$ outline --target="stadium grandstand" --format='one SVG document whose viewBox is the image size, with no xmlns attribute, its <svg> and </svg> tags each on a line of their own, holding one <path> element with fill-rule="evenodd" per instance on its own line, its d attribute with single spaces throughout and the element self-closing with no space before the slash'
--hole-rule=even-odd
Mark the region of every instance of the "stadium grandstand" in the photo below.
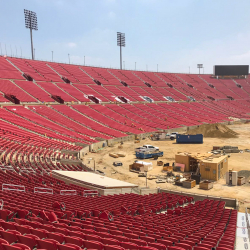
<svg viewBox="0 0 250 250">
<path fill-rule="evenodd" d="M 221 123 L 230 121 L 230 117 L 248 120 L 250 111 L 250 82 L 248 78 L 240 79 L 218 79 L 208 75 L 180 74 L 119 70 L 31 60 L 8 57 L 0 57 L 0 100 L 1 166 L 2 204 L 0 230 L 2 249 L 82 249 L 160 249 L 178 250 L 185 249 L 196 250 L 215 249 L 219 250 L 234 249 L 237 223 L 237 210 L 232 210 L 225 207 L 225 202 L 206 199 L 202 201 L 196 201 L 190 196 L 162 193 L 146 195 L 126 194 L 99 197 L 94 184 L 87 187 L 67 183 L 51 176 L 51 171 L 91 171 L 79 159 L 79 152 L 90 145 L 100 142 L 112 140 L 122 141 L 132 135 L 146 135 L 158 130 L 166 130 L 186 126 L 188 127 L 205 123 Z"/>
<path fill-rule="evenodd" d="M 222 174 L 223 159 L 227 166 L 229 156 L 217 146 L 213 156 L 223 155 L 222 163 L 218 163 L 218 181 L 209 182 L 201 177 L 199 152 L 195 160 L 197 170 L 184 175 L 183 164 L 176 162 L 170 165 L 174 154 L 180 150 L 188 150 L 189 145 L 181 145 L 178 149 L 174 139 L 182 132 L 189 138 L 188 130 L 199 129 L 202 125 L 223 126 L 225 132 L 232 131 L 231 138 L 217 137 L 219 143 L 230 142 L 237 137 L 239 142 L 244 135 L 249 146 L 250 98 L 250 81 L 248 64 L 249 56 L 249 36 L 246 25 L 241 23 L 245 16 L 249 17 L 249 5 L 242 2 L 240 7 L 230 4 L 231 0 L 222 6 L 217 4 L 224 1 L 130 1 L 104 0 L 94 2 L 61 0 L 51 1 L 9 0 L 0 4 L 1 33 L 0 48 L 0 250 L 241 250 L 250 248 L 249 201 L 245 194 L 249 193 L 250 179 L 249 165 L 242 169 L 245 174 L 237 188 L 232 185 L 233 168 Z M 131 166 L 138 163 L 134 150 L 141 141 L 155 143 L 153 137 L 162 133 L 165 137 L 163 143 L 167 141 L 173 146 L 170 154 L 161 158 L 169 162 L 154 161 L 161 175 L 148 176 L 148 170 L 133 171 Z M 20 21 L 16 11 L 28 7 L 26 1 L 32 8 L 43 11 L 42 31 L 33 43 L 33 32 L 38 30 L 37 13 L 24 9 L 25 28 L 29 29 L 31 44 L 31 59 L 25 58 L 30 43 L 22 38 Z M 133 149 L 133 164 L 126 167 L 127 173 L 137 175 L 136 179 L 146 180 L 146 186 L 126 175 L 124 163 L 116 160 L 112 149 L 122 149 L 126 145 Z M 122 50 L 125 45 L 125 33 L 115 31 L 119 27 L 134 39 L 134 48 L 127 54 L 126 65 L 122 58 Z M 110 39 L 114 34 L 120 54 L 120 69 L 110 67 L 114 60 Z M 217 185 L 213 190 L 201 190 L 194 185 L 196 191 L 191 190 L 191 180 L 194 176 L 207 183 Z M 250 158 L 250 148 L 242 150 L 236 150 L 245 162 Z M 189 73 L 169 73 L 158 70 L 156 58 L 166 70 L 183 72 L 189 68 Z M 184 191 L 184 185 L 177 185 L 180 179 L 190 182 L 190 192 Z M 237 133 L 225 125 L 244 127 L 240 138 Z M 158 147 L 145 144 L 145 152 L 159 151 Z M 236 65 L 215 65 L 213 75 L 209 69 L 215 63 L 226 63 Z M 148 70 L 148 61 L 157 66 L 157 70 Z M 190 65 L 198 68 L 199 74 L 190 73 Z M 146 71 L 135 69 L 141 64 L 146 65 Z M 59 62 L 67 53 L 68 63 Z M 52 56 L 52 61 L 45 57 L 48 51 Z M 206 75 L 203 64 L 196 64 L 200 59 L 206 66 Z M 85 59 L 99 67 L 85 64 Z M 10 39 L 16 40 L 15 51 Z M 171 171 L 165 171 L 164 167 L 172 167 Z M 155 182 L 151 189 L 148 181 Z M 208 149 L 199 144 L 196 148 Z M 111 159 L 109 163 L 105 162 L 106 156 Z M 120 152 L 121 157 L 126 157 L 125 153 Z M 235 30 L 237 25 L 244 28 Z M 17 55 L 20 46 L 21 56 Z M 54 51 L 58 60 L 54 60 Z"/>
</svg>

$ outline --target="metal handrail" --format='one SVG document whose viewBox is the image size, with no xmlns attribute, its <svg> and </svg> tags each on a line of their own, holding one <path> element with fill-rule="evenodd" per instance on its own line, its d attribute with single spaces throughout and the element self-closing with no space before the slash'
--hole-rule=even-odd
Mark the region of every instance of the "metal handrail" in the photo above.
<svg viewBox="0 0 250 250">
<path fill-rule="evenodd" d="M 99 194 L 100 193 L 96 190 L 84 190 L 83 195 L 85 197 L 89 196 L 96 195 L 98 196 Z"/>
<path fill-rule="evenodd" d="M 34 187 L 34 193 L 50 194 L 53 194 L 53 189 L 48 188 Z"/>
<path fill-rule="evenodd" d="M 5 184 L 2 184 L 2 191 L 6 190 L 11 191 L 16 191 L 25 192 L 25 186 L 21 185 L 7 184 L 3 183 Z M 9 188 L 12 186 L 13 187 L 17 187 L 24 188 L 21 190 L 22 189 L 11 188 L 13 189 Z"/>
<path fill-rule="evenodd" d="M 77 195 L 77 191 L 75 190 L 61 190 L 60 193 L 60 195 Z"/>
</svg>

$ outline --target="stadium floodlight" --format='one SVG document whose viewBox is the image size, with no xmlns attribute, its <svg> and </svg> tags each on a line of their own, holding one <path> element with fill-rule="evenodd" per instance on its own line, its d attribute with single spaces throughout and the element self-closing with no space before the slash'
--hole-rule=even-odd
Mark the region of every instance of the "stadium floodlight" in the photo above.
<svg viewBox="0 0 250 250">
<path fill-rule="evenodd" d="M 38 30 L 37 17 L 36 13 L 32 11 L 24 9 L 25 21 L 25 27 L 28 29 L 30 29 L 31 44 L 32 60 L 34 60 L 33 42 L 32 34 L 32 30 Z"/>
<path fill-rule="evenodd" d="M 122 69 L 122 47 L 125 47 L 125 33 L 117 32 L 117 46 L 121 47 L 120 48 L 120 69 Z"/>
<path fill-rule="evenodd" d="M 199 75 L 200 73 L 200 69 L 203 68 L 203 64 L 197 64 L 197 68 L 199 68 Z"/>
</svg>

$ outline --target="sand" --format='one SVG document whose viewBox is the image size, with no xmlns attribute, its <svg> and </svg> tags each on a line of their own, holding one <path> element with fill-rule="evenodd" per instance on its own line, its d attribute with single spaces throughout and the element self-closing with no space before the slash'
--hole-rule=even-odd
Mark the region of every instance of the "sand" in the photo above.
<svg viewBox="0 0 250 250">
<path fill-rule="evenodd" d="M 226 145 L 237 146 L 241 149 L 250 149 L 250 124 L 239 124 L 227 126 L 238 134 L 236 138 L 214 138 L 204 137 L 204 144 L 176 144 L 175 141 L 152 141 L 148 138 L 138 143 L 134 143 L 134 141 L 126 142 L 122 145 L 122 149 L 117 147 L 121 145 L 119 144 L 112 147 L 108 147 L 95 153 L 88 153 L 83 163 L 88 163 L 88 158 L 95 158 L 96 164 L 96 168 L 104 172 L 106 176 L 120 180 L 130 182 L 145 188 L 145 177 L 138 177 L 137 173 L 129 172 L 128 166 L 136 160 L 134 149 L 145 144 L 150 144 L 158 147 L 164 152 L 164 156 L 158 159 L 165 163 L 169 162 L 171 165 L 175 160 L 175 154 L 178 152 L 198 152 L 203 153 L 210 152 L 213 146 L 222 146 Z M 195 188 L 189 189 L 182 188 L 169 183 L 162 183 L 158 184 L 153 180 L 148 180 L 148 187 L 153 188 L 159 187 L 161 188 L 186 192 L 190 192 L 223 197 L 238 198 L 240 206 L 240 211 L 244 211 L 244 207 L 248 206 L 250 202 L 249 191 L 250 193 L 250 185 L 248 181 L 250 177 L 247 178 L 247 184 L 240 186 L 230 186 L 226 185 L 225 177 L 214 183 L 214 188 L 208 191 L 199 189 L 198 184 Z M 246 170 L 250 170 L 250 153 L 245 152 L 243 153 L 239 153 L 231 154 L 229 161 L 229 168 L 237 171 Z M 149 175 L 155 175 L 162 174 L 162 166 L 157 166 L 157 161 L 152 159 L 147 159 L 146 162 L 152 162 L 154 167 L 152 171 L 148 172 Z M 124 157 L 120 157 L 116 159 L 109 156 L 112 151 L 114 153 L 123 152 L 127 155 Z M 124 166 L 114 167 L 113 162 L 118 160 L 122 162 Z M 92 160 L 88 166 L 93 167 L 93 162 Z"/>
<path fill-rule="evenodd" d="M 222 124 L 203 124 L 205 125 L 200 125 L 199 127 L 188 131 L 188 134 L 194 135 L 195 134 L 203 134 L 204 137 L 215 138 L 237 138 L 238 136 L 238 134 L 227 126 Z"/>
</svg>

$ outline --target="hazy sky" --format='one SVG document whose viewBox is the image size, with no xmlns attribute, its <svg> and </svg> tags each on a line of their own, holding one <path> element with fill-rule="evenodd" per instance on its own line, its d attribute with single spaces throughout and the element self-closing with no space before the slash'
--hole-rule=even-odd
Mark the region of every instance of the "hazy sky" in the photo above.
<svg viewBox="0 0 250 250">
<path fill-rule="evenodd" d="M 38 17 L 38 31 L 33 31 L 33 36 L 36 59 L 45 60 L 52 60 L 51 51 L 54 51 L 54 61 L 68 63 L 68 54 L 70 54 L 71 63 L 83 64 L 85 55 L 86 65 L 90 65 L 119 68 L 119 48 L 116 44 L 116 31 L 126 33 L 126 46 L 123 50 L 123 60 L 125 64 L 125 69 L 134 69 L 136 64 L 136 69 L 156 71 L 158 63 L 159 71 L 176 72 L 188 72 L 190 67 L 191 73 L 198 73 L 197 63 L 204 63 L 205 73 L 212 73 L 214 64 L 249 64 L 250 54 L 250 0 L 244 0 L 0 0 L 0 38 L 1 48 L 0 53 L 9 55 L 11 54 L 21 56 L 21 47 L 23 57 L 31 58 L 29 30 L 25 28 L 23 9 L 28 9 L 36 12 Z"/>
</svg>

